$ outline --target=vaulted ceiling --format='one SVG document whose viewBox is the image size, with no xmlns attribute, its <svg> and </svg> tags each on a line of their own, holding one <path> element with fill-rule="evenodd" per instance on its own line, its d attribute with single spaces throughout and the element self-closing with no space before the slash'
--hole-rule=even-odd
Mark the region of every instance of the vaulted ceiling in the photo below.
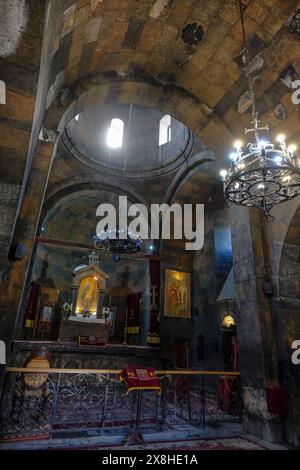
<svg viewBox="0 0 300 470">
<path fill-rule="evenodd" d="M 198 110 L 193 123 L 193 128 L 209 147 L 223 155 L 235 133 L 240 135 L 244 127 L 249 126 L 249 113 L 244 111 L 241 103 L 238 111 L 240 97 L 247 91 L 247 83 L 241 67 L 241 54 L 243 45 L 237 0 L 80 0 L 59 2 L 60 16 L 55 9 L 55 27 L 52 33 L 51 91 L 49 99 L 56 94 L 55 90 L 65 85 L 72 89 L 80 79 L 103 73 L 112 80 L 130 81 L 134 78 L 151 82 L 162 86 L 170 93 L 182 93 L 198 104 Z M 300 73 L 300 60 L 296 51 L 300 39 L 289 31 L 289 21 L 299 3 L 293 0 L 242 0 L 245 7 L 245 26 L 250 42 L 251 59 L 258 72 L 256 87 L 258 108 L 273 130 L 279 127 L 291 135 L 299 121 L 298 109 L 291 101 L 291 90 L 280 80 L 280 76 L 289 66 L 293 74 Z M 203 28 L 203 37 L 198 45 L 190 46 L 182 40 L 182 31 L 185 26 L 196 22 Z M 196 112 L 188 108 L 181 111 L 181 116 Z"/>
<path fill-rule="evenodd" d="M 237 0 L 53 0 L 40 3 L 38 10 L 33 0 L 11 1 L 5 6 L 1 20 L 4 26 L 0 38 L 0 56 L 1 77 L 7 84 L 7 104 L 0 107 L 1 129 L 1 172 L 13 183 L 21 183 L 31 130 L 35 139 L 46 108 L 66 87 L 74 91 L 80 81 L 102 74 L 106 82 L 131 82 L 131 89 L 139 81 L 162 87 L 165 95 L 157 105 L 162 105 L 172 94 L 181 97 L 172 102 L 173 111 L 183 122 L 188 124 L 209 147 L 215 151 L 220 159 L 226 157 L 232 139 L 249 125 L 249 113 L 240 99 L 247 89 L 246 79 L 242 71 L 240 55 L 243 47 Z M 268 122 L 272 130 L 280 129 L 290 137 L 296 137 L 299 121 L 299 109 L 291 101 L 291 90 L 288 86 L 289 75 L 295 78 L 300 72 L 299 37 L 290 32 L 289 24 L 299 2 L 295 0 L 244 0 L 246 32 L 250 40 L 251 57 L 258 72 L 256 91 L 262 120 Z M 195 21 L 203 28 L 203 37 L 198 45 L 189 46 L 182 39 L 182 29 Z M 38 69 L 41 61 L 40 79 L 42 83 L 36 100 Z M 119 89 L 107 90 L 111 103 Z M 41 57 L 43 22 L 44 26 L 44 49 Z M 34 105 L 39 119 L 33 120 Z M 142 100 L 143 90 L 138 90 Z M 150 93 L 147 87 L 143 93 Z"/>
</svg>

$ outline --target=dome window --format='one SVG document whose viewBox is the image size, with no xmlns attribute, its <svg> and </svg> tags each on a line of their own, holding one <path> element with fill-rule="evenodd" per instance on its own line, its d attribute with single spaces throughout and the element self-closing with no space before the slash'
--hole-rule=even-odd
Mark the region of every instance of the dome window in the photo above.
<svg viewBox="0 0 300 470">
<path fill-rule="evenodd" d="M 111 123 L 107 133 L 107 145 L 108 147 L 117 149 L 122 147 L 123 139 L 124 123 L 122 120 L 117 118 L 112 118 Z"/>
<path fill-rule="evenodd" d="M 159 129 L 159 146 L 161 146 L 171 141 L 171 116 L 167 114 L 163 116 L 160 120 Z"/>
</svg>

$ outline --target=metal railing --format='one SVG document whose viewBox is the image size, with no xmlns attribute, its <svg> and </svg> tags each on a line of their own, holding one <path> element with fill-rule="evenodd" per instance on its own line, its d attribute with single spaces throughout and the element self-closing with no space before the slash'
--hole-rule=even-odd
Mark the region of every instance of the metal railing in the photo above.
<svg viewBox="0 0 300 470">
<path fill-rule="evenodd" d="M 126 394 L 126 387 L 119 379 L 120 370 L 94 369 L 47 369 L 7 368 L 5 385 L 1 401 L 1 426 L 0 433 L 2 439 L 33 438 L 39 436 L 47 438 L 67 435 L 76 436 L 94 433 L 98 435 L 120 428 L 133 428 L 135 419 L 137 402 L 137 394 L 133 392 Z M 241 421 L 241 401 L 239 372 L 209 371 L 157 370 L 163 392 L 159 395 L 152 391 L 143 391 L 141 418 L 141 427 L 158 430 L 175 429 L 177 425 L 190 423 L 195 426 L 230 421 Z"/>
</svg>

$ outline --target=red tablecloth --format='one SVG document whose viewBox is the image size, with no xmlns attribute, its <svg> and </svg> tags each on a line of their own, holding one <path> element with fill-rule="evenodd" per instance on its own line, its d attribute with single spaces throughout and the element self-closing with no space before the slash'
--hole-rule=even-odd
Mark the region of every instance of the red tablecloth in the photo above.
<svg viewBox="0 0 300 470">
<path fill-rule="evenodd" d="M 155 390 L 159 394 L 161 393 L 161 389 L 160 382 L 158 378 L 155 373 L 155 368 L 145 368 L 125 367 L 122 371 L 120 375 L 120 380 L 125 382 L 127 385 L 127 393 L 134 390 Z"/>
</svg>

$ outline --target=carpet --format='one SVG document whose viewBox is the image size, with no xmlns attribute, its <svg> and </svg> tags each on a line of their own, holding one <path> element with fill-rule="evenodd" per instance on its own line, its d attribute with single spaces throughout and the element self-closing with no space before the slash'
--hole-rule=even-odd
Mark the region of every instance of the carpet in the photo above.
<svg viewBox="0 0 300 470">
<path fill-rule="evenodd" d="M 113 451 L 122 450 L 193 450 L 259 450 L 266 450 L 266 448 L 241 436 L 234 436 L 236 437 L 216 438 L 195 438 L 180 440 L 147 443 L 144 445 L 120 446 L 121 445 L 113 446 L 103 446 L 99 445 L 93 446 L 70 448 L 63 450 L 109 450 Z"/>
</svg>

